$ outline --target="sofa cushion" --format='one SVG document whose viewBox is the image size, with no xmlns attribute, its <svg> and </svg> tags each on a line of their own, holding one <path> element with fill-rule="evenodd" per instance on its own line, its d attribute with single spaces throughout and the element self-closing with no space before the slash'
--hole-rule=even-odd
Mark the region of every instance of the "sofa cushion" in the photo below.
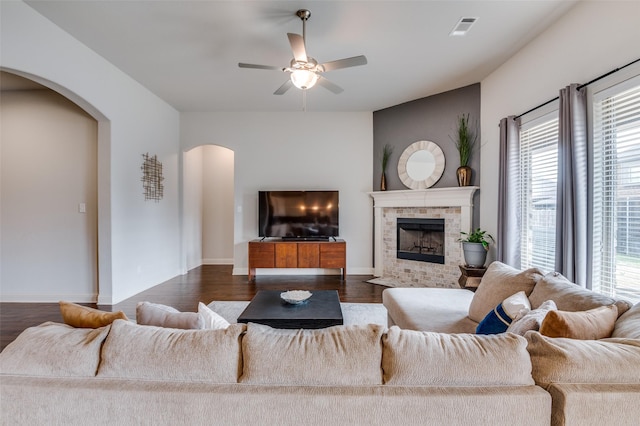
<svg viewBox="0 0 640 426">
<path fill-rule="evenodd" d="M 100 360 L 101 345 L 109 332 L 110 326 L 98 328 L 76 328 L 63 324 L 51 322 L 47 322 L 38 326 L 28 328 L 24 331 L 0 353 L 0 373 L 7 374 L 59 377 L 90 377 L 95 376 Z"/>
<path fill-rule="evenodd" d="M 384 328 L 378 325 L 360 325 L 336 326 L 318 330 L 291 330 L 277 329 L 264 325 L 249 323 L 242 342 L 244 361 L 243 373 L 239 382 L 253 384 L 316 385 L 340 386 L 345 385 L 373 385 L 382 384 L 381 359 L 382 355 L 381 338 Z"/>
<path fill-rule="evenodd" d="M 511 323 L 515 320 L 519 319 L 524 315 L 530 311 L 530 304 L 524 292 L 524 291 L 519 292 L 510 296 L 493 309 L 480 323 L 476 329 L 476 334 L 495 334 L 505 332 Z"/>
<path fill-rule="evenodd" d="M 544 319 L 540 328 L 540 333 L 546 336 L 553 337 L 562 337 L 587 340 L 590 339 L 600 339 L 610 337 L 613 331 L 617 315 L 617 307 L 614 305 L 610 305 L 592 309 L 587 311 L 575 312 L 560 311 L 554 310 L 549 312 Z"/>
<path fill-rule="evenodd" d="M 522 271 L 500 262 L 495 261 L 490 264 L 480 282 L 469 307 L 469 318 L 477 322 L 479 322 L 500 303 L 508 297 L 520 291 L 524 291 L 527 296 L 531 294 L 537 281 L 544 275 L 539 269 L 533 268 Z"/>
<path fill-rule="evenodd" d="M 190 330 L 170 329 L 152 326 L 142 326 L 117 319 L 113 324 L 102 350 L 102 361 L 98 370 L 97 377 L 164 380 L 182 380 L 221 383 L 236 383 L 241 370 L 241 352 L 240 337 L 246 328 L 245 324 L 234 324 L 223 330 Z"/>
<path fill-rule="evenodd" d="M 558 310 L 565 311 L 584 311 L 595 308 L 608 305 L 615 304 L 618 310 L 618 316 L 625 312 L 630 308 L 631 304 L 625 301 L 611 298 L 581 287 L 571 282 L 559 273 L 550 273 L 543 277 L 536 285 L 533 291 L 529 297 L 532 307 L 536 308 L 545 301 L 551 299 L 556 303 Z"/>
<path fill-rule="evenodd" d="M 397 325 L 404 329 L 450 333 L 473 333 L 479 323 L 471 320 L 468 316 L 469 305 L 474 295 L 471 291 L 463 289 L 441 288 L 388 288 L 383 291 L 382 296 L 383 304 L 388 311 L 389 325 Z"/>
<path fill-rule="evenodd" d="M 544 319 L 549 311 L 558 309 L 557 308 L 553 300 L 549 300 L 544 302 L 536 309 L 530 311 L 520 319 L 511 323 L 506 331 L 512 333 L 524 336 L 526 332 L 531 330 L 538 331 Z"/>
<path fill-rule="evenodd" d="M 146 302 L 139 302 L 136 307 L 136 319 L 138 324 L 143 325 L 148 325 L 160 327 L 183 329 L 200 329 L 204 328 L 204 320 L 202 316 L 194 312 L 181 312 L 173 307 L 144 301 Z"/>
<path fill-rule="evenodd" d="M 616 322 L 612 337 L 619 338 L 623 338 L 640 339 L 640 303 L 637 303 L 628 311 L 619 317 Z"/>
<path fill-rule="evenodd" d="M 73 303 L 64 301 L 60 301 L 59 303 L 61 315 L 65 324 L 78 328 L 97 328 L 107 326 L 117 319 L 129 320 L 123 311 L 109 312 L 99 310 Z"/>
<path fill-rule="evenodd" d="M 544 336 L 538 332 L 530 331 L 525 336 L 528 341 L 527 348 L 531 356 L 532 368 L 532 373 L 536 383 L 544 385 L 551 383 L 640 383 L 640 340 L 612 338 L 599 340 L 580 340 L 564 338 L 553 338 Z"/>
<path fill-rule="evenodd" d="M 527 341 L 522 337 L 512 334 L 489 335 L 451 334 L 403 330 L 393 325 L 382 338 L 383 346 L 382 366 L 385 384 L 407 386 L 505 386 L 532 385 L 531 364 L 526 348 Z"/>
</svg>

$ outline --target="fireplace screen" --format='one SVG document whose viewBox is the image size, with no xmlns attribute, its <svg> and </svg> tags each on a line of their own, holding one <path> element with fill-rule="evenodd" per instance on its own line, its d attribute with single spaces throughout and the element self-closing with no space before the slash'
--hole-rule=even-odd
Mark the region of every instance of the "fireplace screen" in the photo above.
<svg viewBox="0 0 640 426">
<path fill-rule="evenodd" d="M 444 219 L 428 219 L 406 218 L 397 218 L 397 258 L 411 260 L 442 264 L 445 264 L 444 251 Z"/>
</svg>

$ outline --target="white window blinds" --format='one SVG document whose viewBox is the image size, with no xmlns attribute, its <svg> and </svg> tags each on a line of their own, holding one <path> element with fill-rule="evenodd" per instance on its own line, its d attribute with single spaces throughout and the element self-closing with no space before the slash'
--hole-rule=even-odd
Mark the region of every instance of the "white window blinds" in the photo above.
<svg viewBox="0 0 640 426">
<path fill-rule="evenodd" d="M 594 95 L 593 162 L 593 289 L 607 295 L 627 298 L 636 302 L 640 302 L 640 205 L 640 79 L 637 78 Z"/>
<path fill-rule="evenodd" d="M 523 124 L 520 134 L 520 199 L 522 216 L 521 239 L 521 268 L 537 267 L 545 271 L 555 271 L 555 237 L 558 145 L 558 122 L 557 111 L 532 122 Z"/>
</svg>

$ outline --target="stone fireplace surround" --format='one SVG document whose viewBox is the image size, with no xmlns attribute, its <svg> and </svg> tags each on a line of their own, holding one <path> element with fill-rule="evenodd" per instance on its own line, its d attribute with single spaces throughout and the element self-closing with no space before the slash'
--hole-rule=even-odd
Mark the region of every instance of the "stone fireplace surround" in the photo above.
<svg viewBox="0 0 640 426">
<path fill-rule="evenodd" d="M 368 193 L 373 198 L 374 216 L 374 275 L 393 282 L 400 286 L 417 287 L 436 287 L 453 288 L 458 287 L 457 281 L 460 275 L 459 265 L 463 263 L 461 245 L 458 241 L 461 231 L 468 232 L 472 229 L 473 205 L 473 196 L 478 187 L 465 187 L 441 188 L 419 190 L 380 191 Z M 401 259 L 396 258 L 396 225 L 398 217 L 409 218 L 445 218 L 445 265 Z"/>
</svg>

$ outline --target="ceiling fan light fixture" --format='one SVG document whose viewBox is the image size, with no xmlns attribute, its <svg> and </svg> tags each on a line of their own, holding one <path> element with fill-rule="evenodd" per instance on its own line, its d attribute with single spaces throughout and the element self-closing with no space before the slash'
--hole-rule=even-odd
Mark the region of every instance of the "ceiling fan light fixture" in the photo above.
<svg viewBox="0 0 640 426">
<path fill-rule="evenodd" d="M 318 80 L 319 76 L 315 72 L 305 69 L 298 69 L 291 72 L 290 77 L 293 84 L 298 88 L 302 90 L 306 90 L 311 88 L 315 85 Z"/>
</svg>

